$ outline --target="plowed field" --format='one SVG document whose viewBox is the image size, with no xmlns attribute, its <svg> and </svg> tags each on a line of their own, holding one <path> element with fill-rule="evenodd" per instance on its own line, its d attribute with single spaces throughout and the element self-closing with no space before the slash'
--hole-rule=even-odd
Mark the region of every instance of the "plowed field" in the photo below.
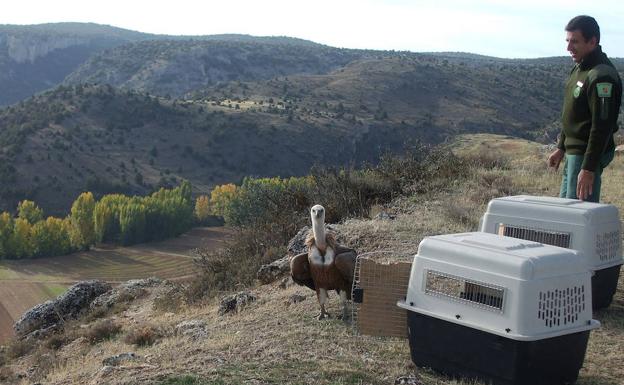
<svg viewBox="0 0 624 385">
<path fill-rule="evenodd" d="M 174 280 L 183 279 L 194 273 L 193 255 L 197 248 L 217 249 L 227 237 L 227 230 L 218 227 L 194 228 L 180 237 L 158 242 L 125 247 L 98 247 L 88 251 L 58 257 L 16 261 L 0 261 L 0 341 L 4 341 L 13 334 L 12 325 L 25 311 L 38 304 L 55 297 L 64 292 L 66 288 L 79 281 L 93 279 L 104 280 L 113 284 L 133 279 L 145 278 L 154 276 Z"/>
</svg>

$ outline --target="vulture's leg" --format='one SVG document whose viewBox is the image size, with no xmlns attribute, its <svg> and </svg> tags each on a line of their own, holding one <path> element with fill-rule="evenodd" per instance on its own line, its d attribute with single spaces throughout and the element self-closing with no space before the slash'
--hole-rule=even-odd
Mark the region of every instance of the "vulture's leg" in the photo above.
<svg viewBox="0 0 624 385">
<path fill-rule="evenodd" d="M 342 321 L 347 322 L 349 318 L 347 300 L 347 292 L 344 290 L 340 290 L 340 298 L 342 306 Z"/>
<path fill-rule="evenodd" d="M 325 309 L 325 303 L 326 305 L 328 299 L 327 290 L 325 289 L 320 288 L 318 292 L 318 298 L 320 306 L 320 313 L 316 319 L 321 320 L 329 316 Z"/>
</svg>

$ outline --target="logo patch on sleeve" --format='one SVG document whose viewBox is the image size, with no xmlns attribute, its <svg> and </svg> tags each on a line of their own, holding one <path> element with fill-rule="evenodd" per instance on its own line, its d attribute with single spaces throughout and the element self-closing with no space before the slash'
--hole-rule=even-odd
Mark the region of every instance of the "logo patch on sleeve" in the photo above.
<svg viewBox="0 0 624 385">
<path fill-rule="evenodd" d="M 597 90 L 598 96 L 603 98 L 612 96 L 612 84 L 610 83 L 598 83 L 597 86 Z"/>
</svg>

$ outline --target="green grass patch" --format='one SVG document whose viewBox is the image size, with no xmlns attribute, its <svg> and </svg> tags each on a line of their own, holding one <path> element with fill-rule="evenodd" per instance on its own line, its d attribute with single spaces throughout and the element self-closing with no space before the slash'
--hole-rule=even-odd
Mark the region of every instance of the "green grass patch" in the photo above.
<svg viewBox="0 0 624 385">
<path fill-rule="evenodd" d="M 43 292 L 51 298 L 54 298 L 59 296 L 65 292 L 69 286 L 65 285 L 52 283 L 45 283 L 40 285 L 41 288 Z"/>
</svg>

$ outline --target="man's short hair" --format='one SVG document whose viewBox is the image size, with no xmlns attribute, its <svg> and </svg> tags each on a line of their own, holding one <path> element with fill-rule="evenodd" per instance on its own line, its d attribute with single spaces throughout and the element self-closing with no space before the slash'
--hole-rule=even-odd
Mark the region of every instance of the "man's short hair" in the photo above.
<svg viewBox="0 0 624 385">
<path fill-rule="evenodd" d="M 571 32 L 579 30 L 585 39 L 587 41 L 596 36 L 597 43 L 601 42 L 600 41 L 600 29 L 598 24 L 594 18 L 590 16 L 585 15 L 581 15 L 573 18 L 569 21 L 565 28 L 566 31 Z"/>
</svg>

